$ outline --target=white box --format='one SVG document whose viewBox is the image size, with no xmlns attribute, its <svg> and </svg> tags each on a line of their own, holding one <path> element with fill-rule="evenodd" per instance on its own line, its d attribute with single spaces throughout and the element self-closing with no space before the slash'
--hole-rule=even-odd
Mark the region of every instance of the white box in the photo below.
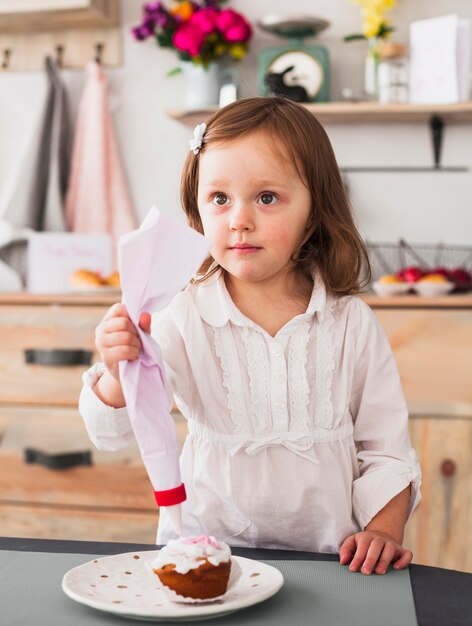
<svg viewBox="0 0 472 626">
<path fill-rule="evenodd" d="M 470 20 L 460 19 L 457 15 L 447 15 L 434 18 L 416 21 L 412 22 L 410 26 L 410 102 L 420 104 L 449 104 L 468 100 L 470 85 Z"/>
<path fill-rule="evenodd" d="M 39 293 L 62 293 L 71 291 L 69 280 L 72 273 L 80 268 L 100 273 L 104 277 L 112 273 L 112 237 L 107 234 L 91 234 L 44 232 L 46 233 L 34 233 L 29 237 L 27 253 L 27 288 L 30 292 Z"/>
</svg>

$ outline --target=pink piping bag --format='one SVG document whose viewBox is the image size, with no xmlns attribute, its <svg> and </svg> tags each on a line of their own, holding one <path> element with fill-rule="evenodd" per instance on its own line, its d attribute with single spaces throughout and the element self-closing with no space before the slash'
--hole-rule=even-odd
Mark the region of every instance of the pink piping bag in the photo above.
<svg viewBox="0 0 472 626">
<path fill-rule="evenodd" d="M 198 270 L 209 251 L 211 244 L 206 238 L 189 227 L 181 224 L 169 216 L 161 213 L 153 206 L 139 229 L 130 232 L 120 238 L 118 250 L 123 302 L 126 306 L 130 317 L 137 329 L 142 343 L 142 352 L 136 361 L 123 361 L 119 363 L 120 378 L 133 431 L 159 506 L 166 506 L 175 530 L 181 535 L 181 503 L 186 499 L 185 488 L 181 479 L 179 461 L 179 448 L 175 424 L 170 412 L 172 408 L 166 392 L 163 361 L 159 348 L 154 340 L 138 327 L 140 313 L 158 311 L 165 307 Z"/>
</svg>

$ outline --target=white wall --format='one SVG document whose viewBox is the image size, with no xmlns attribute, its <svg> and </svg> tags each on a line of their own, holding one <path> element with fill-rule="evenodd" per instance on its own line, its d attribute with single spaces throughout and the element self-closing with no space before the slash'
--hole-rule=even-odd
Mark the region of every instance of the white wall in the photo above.
<svg viewBox="0 0 472 626">
<path fill-rule="evenodd" d="M 176 57 L 171 51 L 162 50 L 150 42 L 136 43 L 129 33 L 129 28 L 139 22 L 142 0 L 121 0 L 123 32 L 124 65 L 108 72 L 112 96 L 116 106 L 115 120 L 133 199 L 138 214 L 142 219 L 152 203 L 180 215 L 178 187 L 180 168 L 186 153 L 190 129 L 166 117 L 165 110 L 182 104 L 182 77 L 166 78 L 164 73 L 175 65 Z M 472 244 L 472 126 L 453 126 L 446 129 L 442 161 L 444 165 L 464 165 L 471 168 L 471 173 L 388 173 L 350 174 L 349 179 L 352 197 L 362 234 L 371 240 L 394 241 L 401 236 L 412 242 Z M 338 99 L 343 86 L 361 87 L 365 46 L 363 42 L 346 44 L 342 40 L 343 35 L 360 30 L 360 8 L 347 0 L 291 0 L 288 11 L 286 2 L 281 0 L 234 0 L 230 5 L 246 14 L 252 22 L 269 13 L 316 15 L 328 19 L 333 25 L 318 37 L 319 42 L 328 47 L 331 56 L 332 100 Z M 429 165 L 433 162 L 428 127 L 421 125 L 384 125 L 374 126 L 340 125 L 327 127 L 340 165 Z M 0 73 L 0 186 L 7 179 L 10 164 L 18 154 L 38 111 L 39 95 L 45 86 L 41 72 Z M 408 42 L 408 25 L 411 20 L 454 12 L 472 19 L 472 2 L 465 0 L 399 0 L 391 16 L 397 28 L 395 40 Z M 256 95 L 256 52 L 262 47 L 275 44 L 279 41 L 257 29 L 251 52 L 238 67 L 242 77 L 242 96 Z M 64 76 L 70 92 L 75 113 L 85 76 L 82 71 L 65 70 Z"/>
</svg>

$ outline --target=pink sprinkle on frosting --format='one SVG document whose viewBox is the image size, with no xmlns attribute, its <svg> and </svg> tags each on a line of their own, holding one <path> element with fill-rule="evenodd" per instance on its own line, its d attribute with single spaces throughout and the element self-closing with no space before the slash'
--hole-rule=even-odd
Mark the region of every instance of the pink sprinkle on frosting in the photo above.
<svg viewBox="0 0 472 626">
<path fill-rule="evenodd" d="M 220 545 L 216 538 L 213 536 L 200 535 L 200 536 L 189 537 L 181 540 L 181 543 L 186 544 L 201 544 L 211 546 L 218 549 L 220 548 Z"/>
</svg>

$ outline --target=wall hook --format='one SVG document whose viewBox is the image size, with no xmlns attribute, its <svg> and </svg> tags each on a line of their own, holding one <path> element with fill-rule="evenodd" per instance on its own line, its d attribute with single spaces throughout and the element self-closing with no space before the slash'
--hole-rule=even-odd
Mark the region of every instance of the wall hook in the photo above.
<svg viewBox="0 0 472 626">
<path fill-rule="evenodd" d="M 55 49 L 56 51 L 56 60 L 58 67 L 62 68 L 63 64 L 63 59 L 64 51 L 65 49 L 63 45 L 57 45 Z"/>
<path fill-rule="evenodd" d="M 5 48 L 3 52 L 3 61 L 1 67 L 5 70 L 9 68 L 10 60 L 11 55 L 12 53 L 11 49 L 7 48 Z"/>
<path fill-rule="evenodd" d="M 101 64 L 102 62 L 103 53 L 105 46 L 103 43 L 96 43 L 95 46 L 95 61 L 97 64 Z"/>
</svg>

